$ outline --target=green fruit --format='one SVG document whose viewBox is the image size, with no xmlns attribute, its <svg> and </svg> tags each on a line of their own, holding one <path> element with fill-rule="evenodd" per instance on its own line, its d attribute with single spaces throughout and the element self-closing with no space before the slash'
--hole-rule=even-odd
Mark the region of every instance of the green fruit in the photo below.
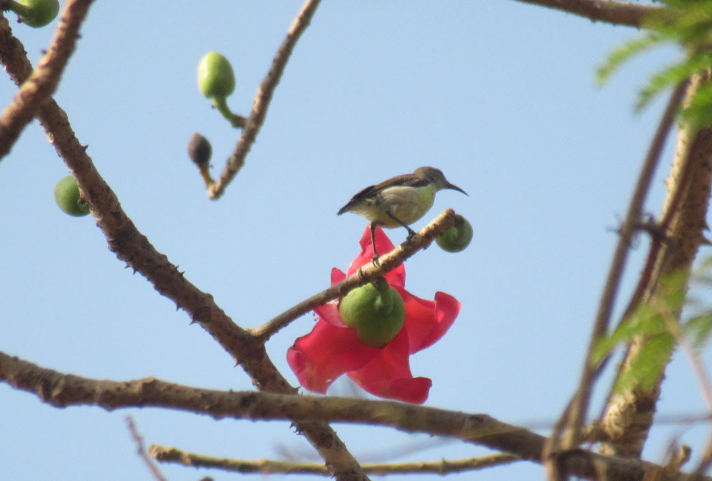
<svg viewBox="0 0 712 481">
<path fill-rule="evenodd" d="M 471 224 L 464 218 L 462 218 L 462 224 L 458 227 L 452 227 L 447 230 L 440 236 L 436 240 L 437 244 L 444 250 L 448 252 L 459 252 L 465 249 L 470 243 L 473 237 L 473 229 Z"/>
<path fill-rule="evenodd" d="M 54 193 L 56 203 L 64 212 L 72 216 L 80 217 L 89 214 L 90 210 L 88 204 L 81 200 L 81 195 L 75 178 L 70 175 L 59 180 L 55 186 Z"/>
<path fill-rule="evenodd" d="M 405 309 L 403 300 L 399 293 L 381 277 L 373 282 L 352 290 L 340 301 L 338 309 L 342 319 L 347 326 L 356 329 L 358 336 L 366 345 L 377 348 L 381 348 L 398 335 L 404 325 L 405 317 Z"/>
<path fill-rule="evenodd" d="M 6 7 L 15 12 L 23 23 L 31 27 L 37 28 L 45 26 L 51 22 L 57 15 L 59 11 L 59 4 L 58 0 L 11 0 Z"/>
<path fill-rule="evenodd" d="M 199 63 L 198 72 L 198 85 L 201 92 L 204 96 L 211 99 L 216 98 L 225 98 L 233 93 L 235 86 L 235 76 L 231 65 L 227 58 L 215 51 L 211 51 L 204 56 Z"/>
</svg>

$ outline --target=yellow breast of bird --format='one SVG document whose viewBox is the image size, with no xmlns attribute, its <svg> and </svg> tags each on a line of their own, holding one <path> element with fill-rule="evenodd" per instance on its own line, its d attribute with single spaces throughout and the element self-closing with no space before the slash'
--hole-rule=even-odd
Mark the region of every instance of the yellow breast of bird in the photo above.
<svg viewBox="0 0 712 481">
<path fill-rule="evenodd" d="M 425 215 L 432 206 L 434 201 L 435 193 L 435 189 L 430 185 L 418 188 L 408 187 L 390 187 L 380 192 L 374 200 L 374 204 L 371 213 L 375 218 L 368 217 L 370 220 L 375 221 L 387 228 L 393 228 L 401 226 L 398 222 L 386 214 L 386 210 L 390 212 L 401 221 L 408 225 L 415 222 Z"/>
</svg>

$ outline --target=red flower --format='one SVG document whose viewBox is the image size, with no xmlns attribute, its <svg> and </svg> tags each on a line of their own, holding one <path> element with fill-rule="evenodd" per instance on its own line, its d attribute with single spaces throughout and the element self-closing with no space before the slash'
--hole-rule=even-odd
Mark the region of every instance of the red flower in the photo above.
<svg viewBox="0 0 712 481">
<path fill-rule="evenodd" d="M 382 348 L 369 347 L 359 339 L 355 330 L 345 325 L 339 314 L 336 300 L 314 309 L 319 319 L 310 333 L 297 339 L 287 354 L 288 363 L 297 376 L 302 386 L 311 391 L 324 393 L 337 377 L 345 373 L 366 391 L 380 397 L 421 404 L 427 399 L 432 382 L 429 378 L 412 376 L 409 364 L 410 355 L 430 346 L 440 339 L 450 327 L 459 313 L 461 305 L 453 296 L 440 292 L 436 292 L 434 302 L 416 297 L 405 290 L 405 270 L 402 264 L 385 275 L 386 281 L 401 294 L 405 305 L 406 315 L 404 326 L 398 335 Z M 369 228 L 367 227 L 360 242 L 363 251 L 350 265 L 346 274 L 336 268 L 332 269 L 331 279 L 332 285 L 340 282 L 371 261 L 373 253 Z M 376 232 L 377 251 L 383 255 L 395 248 L 383 231 L 379 228 Z"/>
</svg>

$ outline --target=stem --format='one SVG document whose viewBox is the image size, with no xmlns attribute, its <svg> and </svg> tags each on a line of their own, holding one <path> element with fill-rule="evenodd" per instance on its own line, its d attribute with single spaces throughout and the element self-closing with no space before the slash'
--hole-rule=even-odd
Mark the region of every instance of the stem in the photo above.
<svg viewBox="0 0 712 481">
<path fill-rule="evenodd" d="M 233 128 L 243 128 L 246 123 L 246 118 L 232 112 L 229 108 L 227 104 L 226 97 L 213 97 L 213 105 L 222 115 L 226 119 L 230 122 Z"/>
<path fill-rule="evenodd" d="M 3 9 L 10 10 L 17 14 L 17 15 L 21 17 L 26 16 L 32 16 L 32 7 L 21 4 L 14 0 L 7 0 L 4 5 L 2 5 Z"/>
</svg>

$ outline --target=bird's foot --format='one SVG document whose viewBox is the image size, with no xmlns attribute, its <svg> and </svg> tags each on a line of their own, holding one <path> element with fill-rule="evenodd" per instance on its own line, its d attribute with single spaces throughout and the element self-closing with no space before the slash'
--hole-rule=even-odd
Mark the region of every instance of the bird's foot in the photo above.
<svg viewBox="0 0 712 481">
<path fill-rule="evenodd" d="M 407 225 L 406 227 L 408 231 L 408 234 L 406 238 L 406 241 L 411 241 L 417 234 L 418 233 L 409 227 Z"/>
<path fill-rule="evenodd" d="M 379 255 L 375 254 L 374 255 L 372 258 L 372 262 L 375 267 L 380 267 Z"/>
</svg>

